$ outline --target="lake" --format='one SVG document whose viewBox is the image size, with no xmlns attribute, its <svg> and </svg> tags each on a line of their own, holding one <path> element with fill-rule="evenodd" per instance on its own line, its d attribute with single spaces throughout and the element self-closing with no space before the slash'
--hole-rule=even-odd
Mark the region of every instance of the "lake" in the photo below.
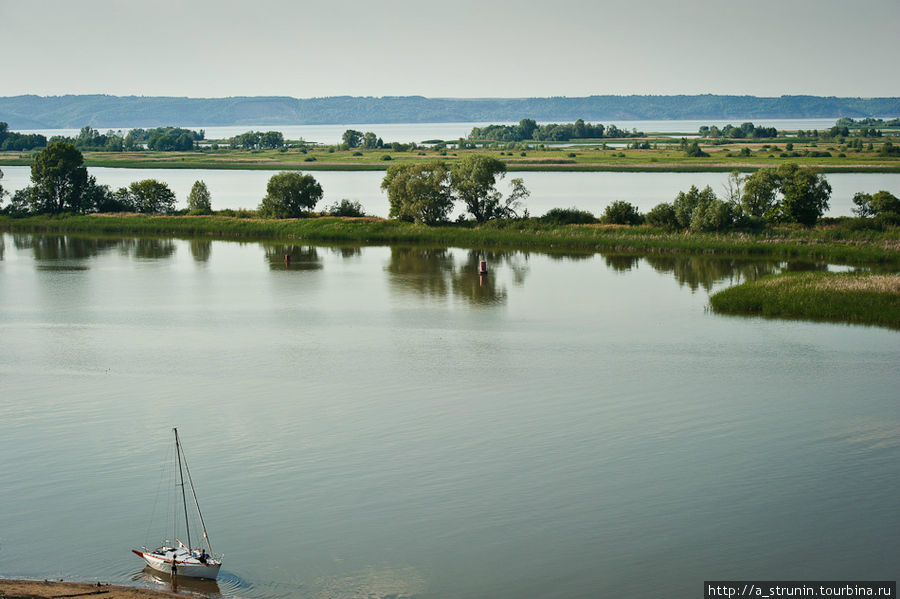
<svg viewBox="0 0 900 599">
<path fill-rule="evenodd" d="M 386 142 L 417 143 L 432 139 L 453 140 L 468 136 L 474 127 L 482 127 L 492 124 L 516 124 L 511 122 L 500 123 L 482 122 L 459 122 L 455 123 L 394 123 L 311 125 L 298 125 L 268 124 L 203 127 L 188 124 L 179 126 L 195 130 L 204 130 L 206 139 L 227 139 L 251 130 L 281 132 L 286 139 L 329 144 L 336 144 L 341 142 L 343 132 L 349 129 L 374 132 Z M 721 128 L 728 124 L 739 126 L 742 122 L 752 121 L 757 126 L 775 127 L 780 130 L 812 129 L 823 130 L 833 126 L 838 118 L 812 119 L 772 119 L 737 118 L 729 120 L 645 120 L 637 121 L 593 120 L 607 124 L 614 124 L 622 129 L 649 132 L 676 133 L 697 133 L 701 125 L 716 126 Z M 34 129 L 30 130 L 16 130 L 25 133 L 36 133 L 51 137 L 57 135 L 72 137 L 78 135 L 80 129 Z M 112 129 L 125 133 L 133 127 L 123 126 Z M 103 133 L 111 128 L 99 128 Z"/>
<path fill-rule="evenodd" d="M 200 593 L 231 598 L 427 598 L 614 597 L 699 596 L 704 579 L 894 580 L 898 578 L 900 463 L 900 332 L 872 327 L 718 316 L 707 310 L 709 292 L 765 273 L 837 266 L 693 257 L 496 252 L 410 247 L 334 247 L 196 240 L 65 237 L 2 233 L 0 237 L 0 457 L 0 577 L 70 578 L 158 586 L 129 549 L 157 544 L 168 536 L 164 465 L 171 454 L 172 426 L 179 426 L 214 550 L 226 554 L 219 584 L 196 587 Z M 490 273 L 481 281 L 475 267 L 483 256 Z"/>
<path fill-rule="evenodd" d="M 524 204 L 532 216 L 540 216 L 552 208 L 576 207 L 601 215 L 607 205 L 618 200 L 628 201 L 645 213 L 661 202 L 672 202 L 679 191 L 687 191 L 692 184 L 700 188 L 709 184 L 718 195 L 723 196 L 728 173 L 644 173 L 609 172 L 513 172 L 497 186 L 503 193 L 508 193 L 508 180 L 520 176 L 532 194 Z M 278 171 L 249 170 L 155 169 L 137 169 L 92 167 L 88 170 L 99 182 L 115 189 L 143 179 L 153 178 L 167 183 L 176 195 L 179 207 L 186 207 L 188 194 L 194 182 L 203 179 L 211 192 L 213 209 L 256 208 L 265 194 L 267 180 Z M 359 201 L 367 214 L 387 217 L 389 209 L 387 198 L 380 188 L 384 171 L 309 171 L 323 187 L 324 199 L 316 206 L 319 211 L 344 198 Z M 852 196 L 859 191 L 874 193 L 883 189 L 900 197 L 900 174 L 838 173 L 825 175 L 833 189 L 827 216 L 851 216 Z M 12 192 L 30 184 L 30 166 L 2 167 L 4 188 Z"/>
</svg>

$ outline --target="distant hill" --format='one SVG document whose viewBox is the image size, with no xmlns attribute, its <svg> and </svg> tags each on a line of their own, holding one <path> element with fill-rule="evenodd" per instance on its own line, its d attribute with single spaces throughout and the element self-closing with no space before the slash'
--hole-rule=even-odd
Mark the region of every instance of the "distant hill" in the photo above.
<svg viewBox="0 0 900 599">
<path fill-rule="evenodd" d="M 0 121 L 8 121 L 10 129 L 108 127 L 151 127 L 171 125 L 211 126 L 276 124 L 283 125 L 361 123 L 470 122 L 506 122 L 529 118 L 539 121 L 571 122 L 579 118 L 592 122 L 609 122 L 629 120 L 725 119 L 877 117 L 900 117 L 900 98 L 849 98 L 806 96 L 761 97 L 716 95 L 547 97 L 543 98 L 489 98 L 475 99 L 429 98 L 418 96 L 388 97 L 355 97 L 345 96 L 302 99 L 287 97 L 249 97 L 203 98 L 88 95 L 47 96 L 24 95 L 0 98 Z"/>
</svg>

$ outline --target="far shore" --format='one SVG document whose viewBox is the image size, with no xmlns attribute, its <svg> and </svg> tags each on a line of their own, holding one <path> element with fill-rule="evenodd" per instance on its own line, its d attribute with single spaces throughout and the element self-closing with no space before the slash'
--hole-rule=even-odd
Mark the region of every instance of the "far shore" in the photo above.
<svg viewBox="0 0 900 599">
<path fill-rule="evenodd" d="M 879 156 L 876 152 L 826 153 L 830 156 L 800 155 L 784 158 L 778 150 L 771 153 L 758 144 L 743 144 L 709 147 L 708 157 L 689 157 L 675 147 L 666 146 L 660 149 L 640 149 L 618 148 L 614 150 L 586 147 L 555 148 L 517 152 L 508 152 L 491 149 L 462 150 L 450 152 L 424 148 L 419 151 L 393 151 L 389 149 L 357 151 L 318 147 L 297 151 L 258 150 L 252 152 L 241 150 L 222 149 L 214 151 L 149 151 L 113 152 L 83 151 L 86 167 L 189 169 L 338 171 L 385 171 L 391 164 L 441 160 L 451 164 L 467 153 L 480 153 L 490 155 L 504 162 L 509 172 L 545 171 L 557 172 L 749 172 L 787 162 L 805 166 L 814 166 L 827 173 L 900 173 L 900 159 L 894 156 Z M 0 151 L 0 166 L 30 166 L 35 153 L 28 151 Z M 755 149 L 750 156 L 743 156 L 736 152 L 738 146 Z"/>
<path fill-rule="evenodd" d="M 184 598 L 176 593 L 148 589 L 107 584 L 100 582 L 78 582 L 64 581 L 4 579 L 0 578 L 0 599 L 72 599 L 76 598 L 95 599 L 145 599 Z"/>
</svg>

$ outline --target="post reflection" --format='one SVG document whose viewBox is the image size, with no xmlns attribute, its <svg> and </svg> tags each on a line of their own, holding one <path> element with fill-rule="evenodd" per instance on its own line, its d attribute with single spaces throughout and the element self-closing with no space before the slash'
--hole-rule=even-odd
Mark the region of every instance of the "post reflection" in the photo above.
<svg viewBox="0 0 900 599">
<path fill-rule="evenodd" d="M 505 303 L 508 291 L 502 281 L 506 277 L 500 275 L 505 271 L 512 275 L 512 282 L 517 285 L 523 284 L 528 273 L 527 254 L 520 252 L 512 252 L 477 250 L 467 250 L 463 258 L 459 260 L 459 252 L 443 248 L 391 247 L 391 256 L 385 270 L 392 275 L 390 279 L 392 285 L 398 289 L 429 297 L 453 297 L 465 300 L 475 305 L 493 305 Z M 486 262 L 487 272 L 481 272 L 481 261 Z"/>
<path fill-rule="evenodd" d="M 315 246 L 304 246 L 281 244 L 263 244 L 266 260 L 271 270 L 280 271 L 306 271 L 323 269 L 323 265 Z"/>
</svg>

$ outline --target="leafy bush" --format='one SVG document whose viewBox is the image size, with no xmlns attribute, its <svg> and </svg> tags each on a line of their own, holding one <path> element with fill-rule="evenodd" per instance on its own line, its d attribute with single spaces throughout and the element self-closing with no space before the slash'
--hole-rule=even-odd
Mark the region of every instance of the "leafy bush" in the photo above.
<svg viewBox="0 0 900 599">
<path fill-rule="evenodd" d="M 693 141 L 693 142 L 685 147 L 685 152 L 688 157 L 709 157 L 709 154 L 701 150 L 701 149 L 697 141 Z"/>
<path fill-rule="evenodd" d="M 669 230 L 675 230 L 679 228 L 679 224 L 675 210 L 671 203 L 660 203 L 648 212 L 645 217 L 645 222 L 653 226 L 663 228 Z"/>
<path fill-rule="evenodd" d="M 363 217 L 365 214 L 360 203 L 361 202 L 342 199 L 339 203 L 336 202 L 329 206 L 327 210 L 328 214 L 332 216 L 349 217 Z"/>
<path fill-rule="evenodd" d="M 607 224 L 638 225 L 643 223 L 645 217 L 631 203 L 619 200 L 614 202 L 606 207 L 602 221 Z"/>
<path fill-rule="evenodd" d="M 573 207 L 571 208 L 553 208 L 538 219 L 542 222 L 557 224 L 592 224 L 598 221 L 591 212 Z"/>
<path fill-rule="evenodd" d="M 693 232 L 722 232 L 731 228 L 734 221 L 734 213 L 731 204 L 717 198 L 713 198 L 699 204 L 693 212 L 691 220 L 690 229 Z"/>
</svg>

